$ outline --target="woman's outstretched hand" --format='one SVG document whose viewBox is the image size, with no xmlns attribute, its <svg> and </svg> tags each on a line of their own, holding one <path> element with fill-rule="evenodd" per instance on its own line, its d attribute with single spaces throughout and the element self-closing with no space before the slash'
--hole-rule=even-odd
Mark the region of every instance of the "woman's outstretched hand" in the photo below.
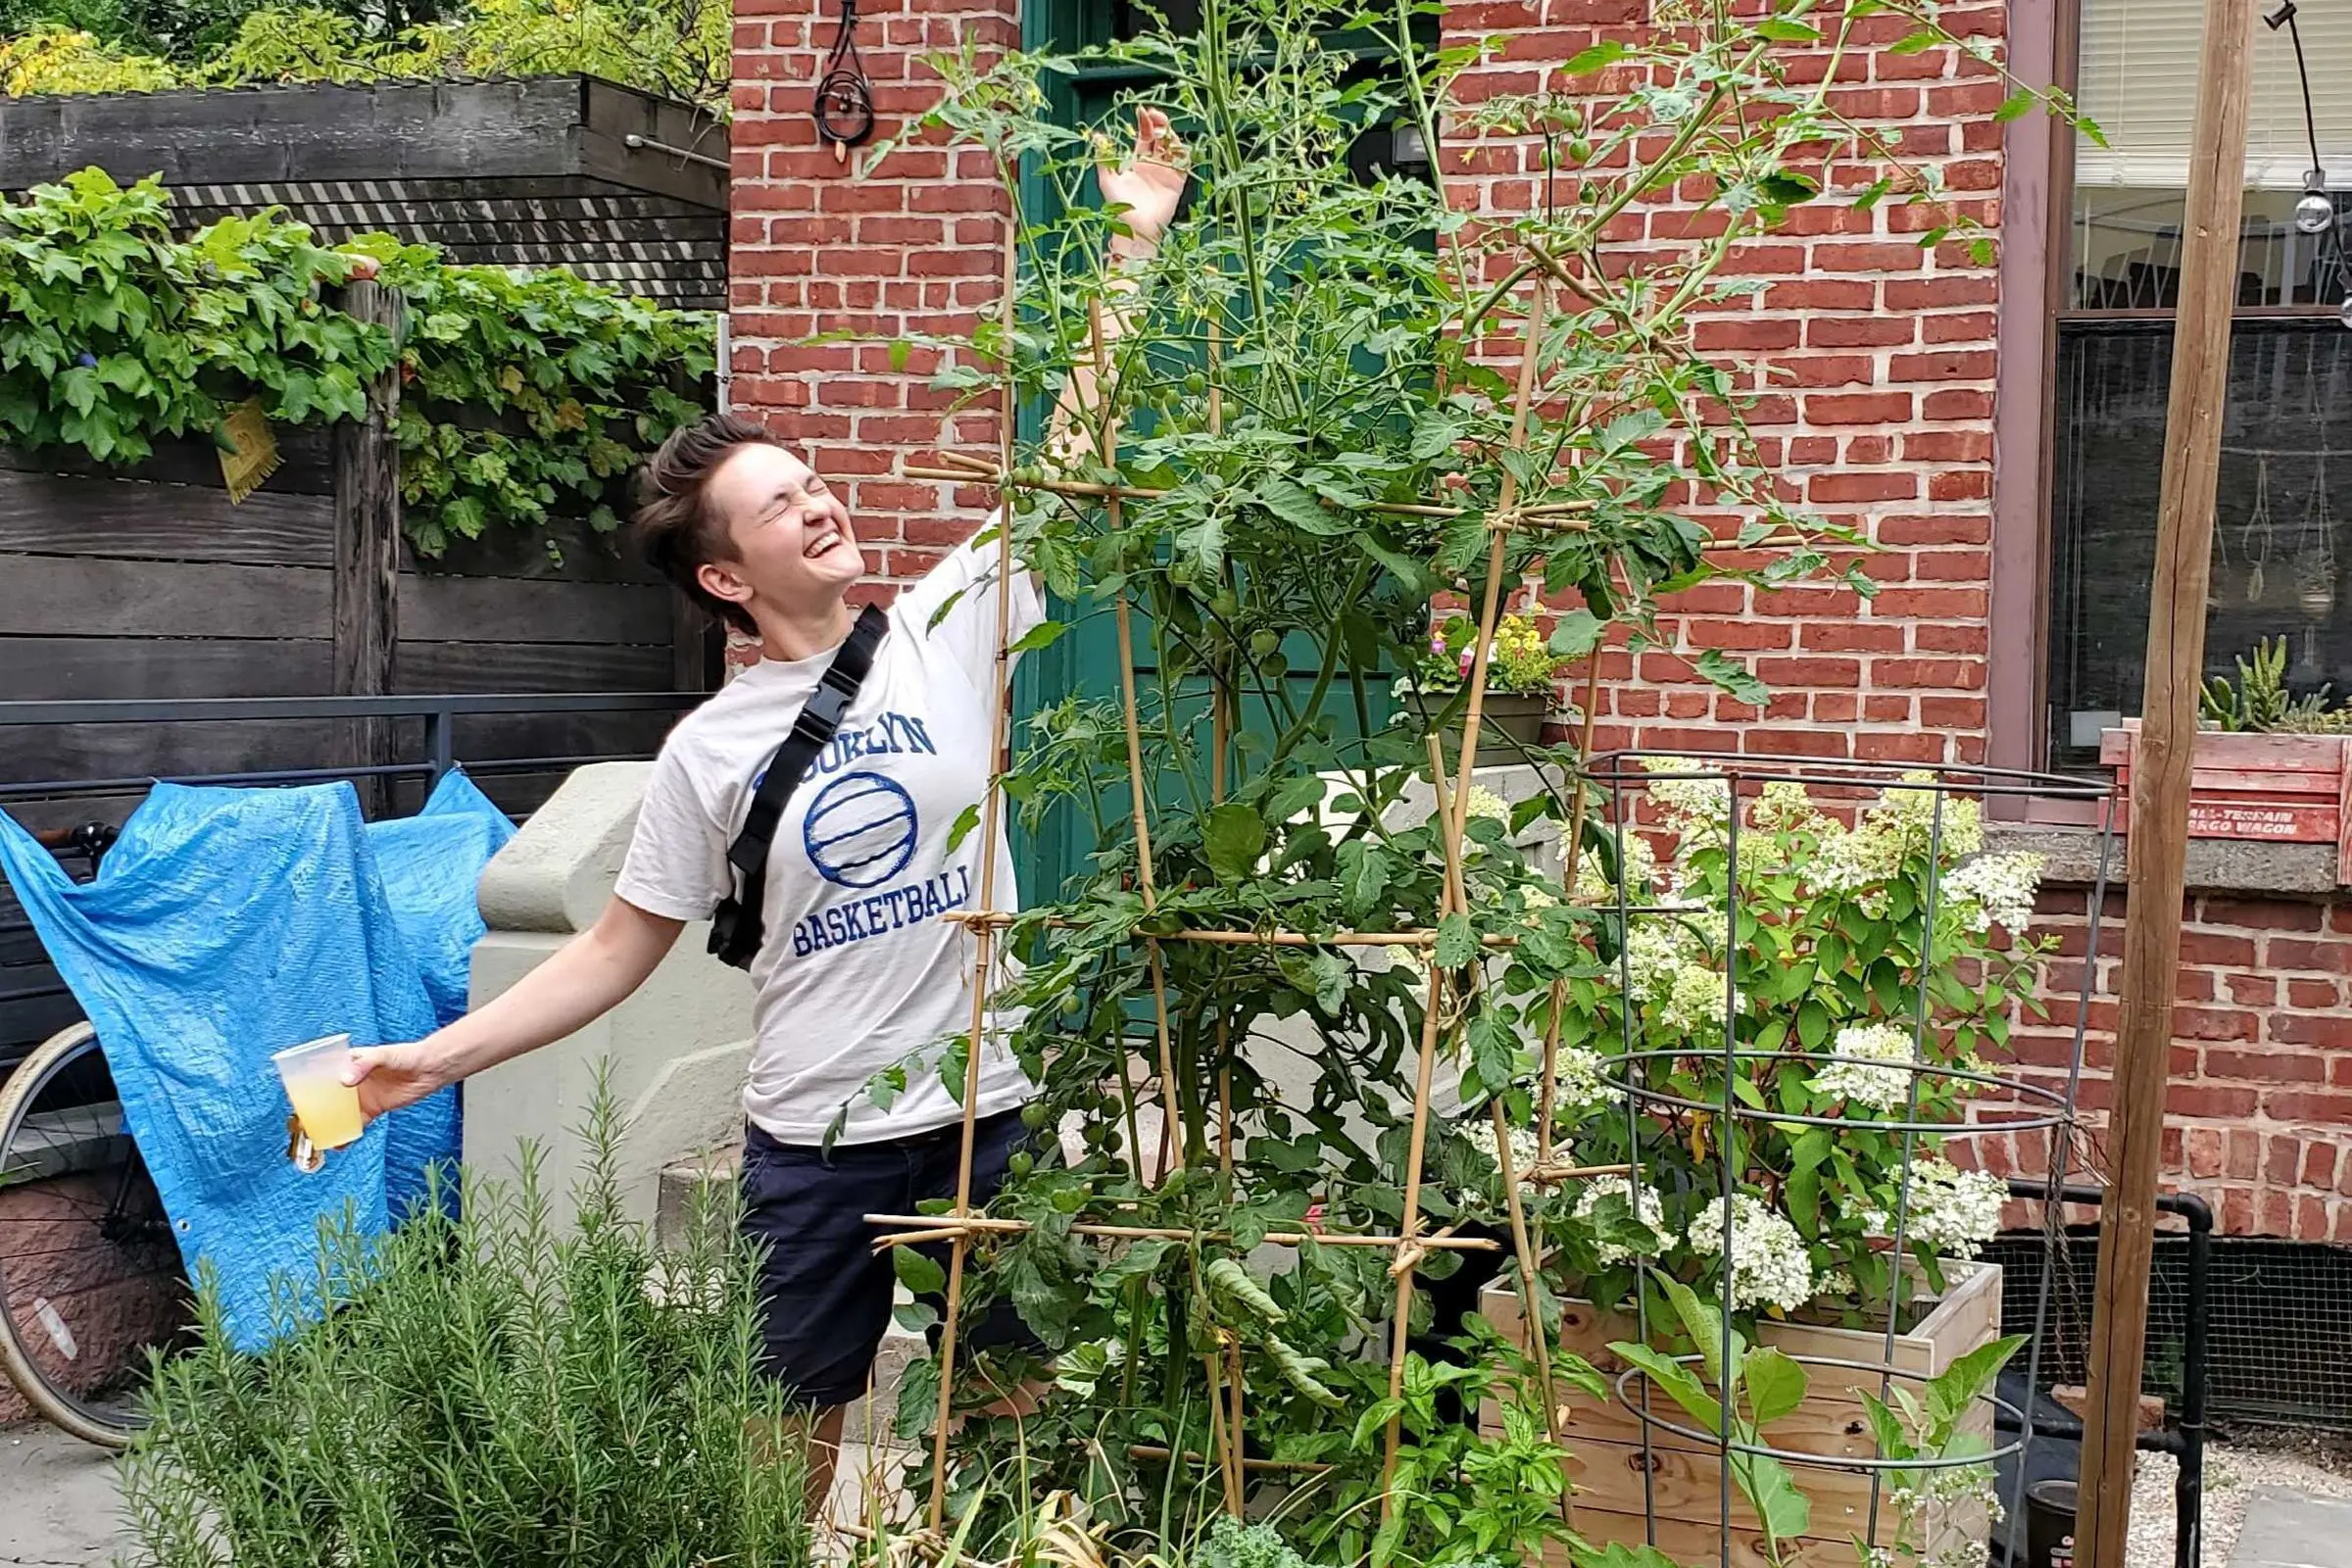
<svg viewBox="0 0 2352 1568">
<path fill-rule="evenodd" d="M 1135 156 L 1115 166 L 1106 153 L 1098 165 L 1098 181 L 1105 204 L 1126 208 L 1123 220 L 1138 244 L 1154 248 L 1171 222 L 1188 179 L 1189 150 L 1161 110 L 1146 107 L 1138 110 Z"/>
</svg>

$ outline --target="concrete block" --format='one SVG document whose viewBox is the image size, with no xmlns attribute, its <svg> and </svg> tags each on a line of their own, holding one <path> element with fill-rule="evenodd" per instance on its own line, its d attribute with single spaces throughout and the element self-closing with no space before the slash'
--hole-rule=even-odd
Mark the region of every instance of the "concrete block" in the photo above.
<svg viewBox="0 0 2352 1568">
<path fill-rule="evenodd" d="M 2246 1501 L 2244 1524 L 2229 1559 L 2230 1568 L 2340 1568 L 2347 1558 L 2346 1543 L 2352 1540 L 2352 1501 L 2319 1497 L 2277 1487 L 2258 1487 Z"/>
<path fill-rule="evenodd" d="M 621 1116 L 618 1173 L 624 1209 L 646 1223 L 656 1220 L 663 1169 L 740 1139 L 741 1097 L 750 1052 L 752 990 L 742 975 L 706 955 L 707 927 L 687 927 L 672 952 L 631 998 L 573 1036 L 481 1073 L 466 1084 L 464 1156 L 469 1167 L 493 1175 L 513 1175 L 525 1140 L 539 1149 L 541 1184 L 559 1220 L 570 1217 L 569 1189 L 580 1173 L 584 1128 L 602 1070 Z M 610 762 L 577 769 L 485 870 L 479 888 L 488 932 L 473 951 L 469 1003 L 476 1008 L 502 993 L 595 921 L 609 898 L 634 823 L 650 764 Z"/>
</svg>

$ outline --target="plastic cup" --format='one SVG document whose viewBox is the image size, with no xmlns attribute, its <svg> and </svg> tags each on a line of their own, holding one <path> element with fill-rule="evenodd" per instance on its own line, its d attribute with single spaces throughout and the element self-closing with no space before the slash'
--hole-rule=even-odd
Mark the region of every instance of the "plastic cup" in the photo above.
<svg viewBox="0 0 2352 1568">
<path fill-rule="evenodd" d="M 338 1033 L 275 1053 L 271 1055 L 294 1112 L 316 1149 L 338 1149 L 358 1140 L 366 1128 L 356 1088 L 342 1083 L 342 1075 L 351 1058 L 350 1036 Z"/>
</svg>

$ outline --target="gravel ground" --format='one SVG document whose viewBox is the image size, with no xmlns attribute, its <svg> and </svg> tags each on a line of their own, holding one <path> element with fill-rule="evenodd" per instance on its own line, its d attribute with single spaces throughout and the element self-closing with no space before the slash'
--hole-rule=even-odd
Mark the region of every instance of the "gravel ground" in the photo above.
<svg viewBox="0 0 2352 1568">
<path fill-rule="evenodd" d="M 2261 1445 L 2209 1443 L 2206 1449 L 2203 1521 L 2205 1568 L 2227 1568 L 2243 1521 L 2247 1498 L 2255 1489 L 2266 1485 L 2326 1497 L 2352 1498 L 2352 1462 L 2341 1449 L 2330 1451 L 2315 1446 L 2284 1441 Z M 2132 1535 L 2127 1549 L 2127 1568 L 2172 1568 L 2175 1543 L 2174 1485 L 2178 1467 L 2171 1454 L 2143 1453 L 2135 1482 Z"/>
</svg>

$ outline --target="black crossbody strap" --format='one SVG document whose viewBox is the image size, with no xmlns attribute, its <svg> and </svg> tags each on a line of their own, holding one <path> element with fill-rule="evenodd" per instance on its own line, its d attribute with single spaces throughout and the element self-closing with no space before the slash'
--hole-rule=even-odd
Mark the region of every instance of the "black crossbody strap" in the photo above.
<svg viewBox="0 0 2352 1568">
<path fill-rule="evenodd" d="M 712 917 L 709 951 L 729 965 L 748 970 L 764 940 L 762 912 L 766 866 L 773 837 L 788 800 L 817 755 L 831 741 L 871 668 L 874 655 L 889 625 L 886 612 L 871 604 L 862 609 L 849 636 L 835 656 L 759 781 L 743 827 L 730 847 L 727 858 L 737 875 L 735 895 L 723 900 Z"/>
</svg>

